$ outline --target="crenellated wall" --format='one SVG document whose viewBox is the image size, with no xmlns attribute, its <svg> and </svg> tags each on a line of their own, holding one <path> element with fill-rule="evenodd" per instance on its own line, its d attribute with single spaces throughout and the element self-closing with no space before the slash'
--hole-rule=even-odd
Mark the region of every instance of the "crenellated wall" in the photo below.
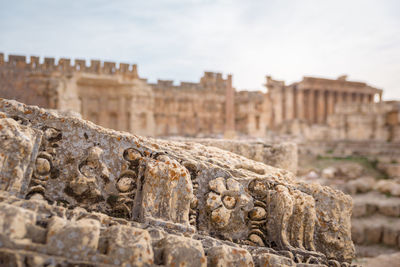
<svg viewBox="0 0 400 267">
<path fill-rule="evenodd" d="M 151 86 L 156 89 L 163 90 L 175 89 L 178 90 L 195 90 L 212 91 L 221 92 L 225 93 L 226 88 L 232 85 L 232 78 L 229 74 L 224 80 L 222 73 L 210 72 L 204 72 L 203 76 L 199 79 L 201 80 L 197 83 L 191 82 L 181 82 L 177 85 L 174 85 L 174 80 L 157 80 L 157 83 L 150 83 Z"/>
<path fill-rule="evenodd" d="M 169 80 L 160 80 L 155 84 L 151 84 L 145 79 L 139 77 L 136 65 L 111 62 L 102 62 L 98 60 L 91 60 L 89 65 L 85 60 L 74 59 L 73 64 L 71 59 L 62 58 L 57 61 L 53 58 L 45 58 L 41 61 L 39 57 L 31 56 L 29 62 L 26 56 L 10 55 L 5 59 L 4 54 L 0 54 L 0 97 L 17 100 L 26 103 L 43 107 L 64 110 L 71 110 L 81 113 L 83 118 L 105 127 L 126 131 L 145 136 L 162 135 L 172 135 L 195 136 L 201 134 L 206 136 L 213 135 L 220 135 L 229 130 L 233 132 L 235 128 L 234 105 L 234 96 L 235 92 L 232 86 L 232 76 L 223 77 L 222 73 L 205 72 L 198 83 L 182 82 L 178 85 Z"/>
<path fill-rule="evenodd" d="M 41 61 L 39 57 L 31 56 L 28 63 L 26 56 L 10 55 L 5 59 L 4 54 L 0 54 L 0 97 L 17 100 L 28 104 L 37 105 L 41 107 L 63 110 L 71 110 L 81 113 L 83 118 L 112 129 L 134 132 L 144 135 L 154 135 L 153 102 L 154 100 L 152 90 L 146 83 L 139 78 L 137 71 L 137 66 L 123 63 L 118 64 L 114 62 L 102 62 L 98 60 L 91 60 L 89 65 L 85 60 L 74 60 L 62 58 L 57 61 L 53 58 L 45 58 Z"/>
<path fill-rule="evenodd" d="M 59 108 L 59 89 L 61 81 L 60 79 L 55 79 L 48 71 L 44 71 L 45 67 L 49 60 L 45 61 L 40 68 L 44 69 L 39 71 L 39 66 L 32 61 L 32 63 L 27 63 L 25 56 L 10 55 L 6 61 L 3 54 L 0 54 L 0 97 L 5 98 L 14 99 L 28 104 L 32 104 L 47 108 Z"/>
<path fill-rule="evenodd" d="M 221 73 L 205 72 L 198 83 L 182 82 L 178 85 L 174 85 L 173 80 L 159 80 L 154 84 L 148 84 L 153 88 L 155 100 L 155 107 L 154 111 L 156 130 L 156 135 L 163 136 L 173 135 L 188 136 L 193 136 L 202 135 L 207 136 L 214 135 L 221 135 L 231 127 L 235 127 L 227 124 L 226 105 L 232 105 L 230 109 L 234 110 L 234 103 L 227 101 L 230 92 L 234 92 L 232 85 L 232 76 L 229 74 L 225 80 Z"/>
<path fill-rule="evenodd" d="M 55 58 L 45 57 L 42 62 L 38 56 L 31 56 L 29 62 L 28 61 L 26 56 L 16 55 L 9 55 L 6 61 L 4 54 L 0 52 L 0 65 L 8 67 L 14 67 L 27 70 L 47 73 L 50 72 L 59 72 L 63 73 L 80 72 L 98 74 L 105 74 L 110 75 L 117 74 L 121 74 L 127 77 L 138 78 L 137 65 L 135 64 L 131 64 L 111 62 L 96 60 L 90 60 L 90 64 L 87 64 L 86 60 L 78 59 L 73 60 L 73 65 L 71 59 L 65 58 L 60 58 L 57 62 Z"/>
</svg>

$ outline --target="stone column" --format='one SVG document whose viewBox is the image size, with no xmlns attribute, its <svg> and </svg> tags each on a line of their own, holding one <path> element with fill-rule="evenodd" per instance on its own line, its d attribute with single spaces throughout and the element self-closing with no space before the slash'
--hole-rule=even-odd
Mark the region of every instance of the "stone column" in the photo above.
<svg viewBox="0 0 400 267">
<path fill-rule="evenodd" d="M 355 99 L 356 101 L 356 97 L 354 93 L 353 92 L 349 92 L 351 93 L 348 93 L 347 99 L 347 103 L 351 104 L 356 102 Z"/>
<path fill-rule="evenodd" d="M 355 96 L 353 92 L 349 92 L 351 93 L 347 93 L 347 103 L 352 104 L 350 103 L 355 103 L 354 99 L 355 101 Z"/>
<path fill-rule="evenodd" d="M 268 129 L 273 127 L 274 123 L 272 114 L 271 99 L 270 100 L 271 96 L 270 93 L 267 93 L 263 95 L 263 114 L 262 119 L 264 116 L 265 120 L 266 126 Z"/>
<path fill-rule="evenodd" d="M 348 97 L 349 97 L 347 92 L 343 92 L 342 95 L 342 103 L 348 103 Z"/>
<path fill-rule="evenodd" d="M 320 90 L 318 91 L 317 108 L 317 123 L 324 123 L 325 117 L 325 91 Z"/>
<path fill-rule="evenodd" d="M 349 92 L 348 94 L 347 92 L 347 99 L 346 103 L 350 103 L 348 104 L 354 103 L 354 99 L 355 99 L 353 92 Z"/>
<path fill-rule="evenodd" d="M 297 118 L 301 120 L 304 120 L 305 118 L 305 111 L 304 109 L 305 105 L 304 100 L 305 102 L 304 91 L 302 90 L 298 90 L 297 93 L 297 98 L 296 102 L 297 106 Z"/>
<path fill-rule="evenodd" d="M 273 126 L 275 127 L 281 124 L 282 122 L 282 95 L 283 93 L 281 89 L 275 89 L 269 92 L 269 93 L 271 97 L 272 113 L 274 125 Z"/>
<path fill-rule="evenodd" d="M 335 98 L 334 100 L 335 94 L 334 96 L 335 92 L 333 91 L 328 91 L 328 98 L 327 103 L 328 107 L 327 111 L 327 116 L 328 116 L 334 113 Z"/>
<path fill-rule="evenodd" d="M 308 92 L 308 99 L 307 103 L 308 113 L 308 122 L 311 123 L 315 123 L 315 112 L 316 114 L 315 105 L 315 91 L 310 89 Z"/>
<path fill-rule="evenodd" d="M 361 103 L 361 94 L 359 93 L 355 93 L 355 103 Z"/>
<path fill-rule="evenodd" d="M 358 99 L 359 103 L 364 103 L 364 94 L 363 93 L 359 93 Z"/>
<path fill-rule="evenodd" d="M 372 100 L 371 94 L 367 94 L 366 93 L 365 98 L 366 103 L 371 103 L 371 98 Z"/>
<path fill-rule="evenodd" d="M 368 95 L 367 94 L 363 94 L 362 97 L 362 102 L 364 103 L 368 103 Z"/>
<path fill-rule="evenodd" d="M 364 95 L 365 94 L 361 93 L 359 95 L 359 103 L 364 103 Z"/>
<path fill-rule="evenodd" d="M 287 116 L 286 111 L 286 88 L 283 87 L 281 90 L 281 113 L 282 121 L 285 121 Z"/>
<path fill-rule="evenodd" d="M 366 94 L 365 97 L 365 103 L 371 103 L 371 98 L 372 100 L 371 94 Z"/>
<path fill-rule="evenodd" d="M 340 93 L 336 91 L 335 93 L 334 91 L 334 106 L 333 113 L 335 113 L 336 109 L 336 105 L 341 102 L 341 97 Z"/>
<path fill-rule="evenodd" d="M 355 93 L 355 101 L 353 102 L 358 103 L 362 102 L 361 101 L 361 94 L 359 93 Z"/>
<path fill-rule="evenodd" d="M 228 75 L 226 88 L 225 107 L 225 130 L 224 137 L 227 138 L 233 138 L 235 135 L 235 114 L 234 105 L 235 91 L 232 85 L 232 75 Z"/>
<path fill-rule="evenodd" d="M 285 119 L 288 120 L 292 120 L 294 117 L 294 95 L 293 88 L 289 87 L 288 87 L 286 88 L 285 89 Z"/>
</svg>

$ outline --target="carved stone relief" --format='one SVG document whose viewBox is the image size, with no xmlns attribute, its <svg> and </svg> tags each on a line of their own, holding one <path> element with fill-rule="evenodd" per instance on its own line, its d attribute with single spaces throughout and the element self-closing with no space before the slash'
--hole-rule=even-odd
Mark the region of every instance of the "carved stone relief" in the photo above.
<svg viewBox="0 0 400 267">
<path fill-rule="evenodd" d="M 7 117 L 18 117 L 29 126 L 23 125 L 12 119 L 0 119 L 0 132 L 1 142 L 0 151 L 6 156 L 0 155 L 2 191 L 12 192 L 16 186 L 3 186 L 15 172 L 21 191 L 25 182 L 29 185 L 24 201 L 41 201 L 55 206 L 66 206 L 71 209 L 111 216 L 117 221 L 125 224 L 158 227 L 170 232 L 187 235 L 195 233 L 200 248 L 225 245 L 240 247 L 251 252 L 252 257 L 261 262 L 270 258 L 256 255 L 271 253 L 294 263 L 317 263 L 328 264 L 328 260 L 349 261 L 355 251 L 351 241 L 349 220 L 352 207 L 345 195 L 328 188 L 297 183 L 287 172 L 214 148 L 199 145 L 195 146 L 168 141 L 148 139 L 108 130 L 76 118 L 64 118 L 33 107 L 28 107 L 0 100 L 0 111 L 4 111 Z M 15 165 L 22 168 L 10 168 L 10 155 L 18 155 Z M 21 133 L 29 139 L 25 144 Z M 25 154 L 20 153 L 19 148 L 24 148 Z M 165 244 L 160 235 L 159 244 Z M 37 134 L 43 138 L 37 142 Z"/>
</svg>

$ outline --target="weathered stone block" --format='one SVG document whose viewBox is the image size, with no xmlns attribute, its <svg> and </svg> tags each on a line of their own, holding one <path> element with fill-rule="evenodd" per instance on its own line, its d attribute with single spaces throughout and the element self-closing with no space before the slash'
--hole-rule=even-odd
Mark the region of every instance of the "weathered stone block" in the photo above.
<svg viewBox="0 0 400 267">
<path fill-rule="evenodd" d="M 400 184 L 396 182 L 393 180 L 381 180 L 375 184 L 375 189 L 384 194 L 390 194 L 391 196 L 395 196 L 400 197 Z"/>
<path fill-rule="evenodd" d="M 367 204 L 365 203 L 354 203 L 352 216 L 355 218 L 361 217 L 367 215 Z"/>
<path fill-rule="evenodd" d="M 389 246 L 397 246 L 397 237 L 398 237 L 400 233 L 400 229 L 397 229 L 387 226 L 383 228 L 383 232 L 382 243 Z"/>
<path fill-rule="evenodd" d="M 48 227 L 48 232 L 46 242 L 47 247 L 50 254 L 59 255 L 63 255 L 67 257 L 73 257 L 73 259 L 78 259 L 87 257 L 96 251 L 98 246 L 100 233 L 100 224 L 97 220 L 89 219 L 84 219 L 74 222 L 68 221 L 59 217 L 52 217 L 49 222 Z"/>
<path fill-rule="evenodd" d="M 144 230 L 137 228 L 126 226 L 120 225 L 116 225 L 109 228 L 105 234 L 108 241 L 107 249 L 106 250 L 106 254 L 111 257 L 118 260 L 121 263 L 127 264 L 129 263 L 135 266 L 144 266 L 153 264 L 154 261 L 153 258 L 154 257 L 151 242 L 151 238 L 148 232 Z"/>
<path fill-rule="evenodd" d="M 362 177 L 354 180 L 352 180 L 345 184 L 345 192 L 350 194 L 353 195 L 357 194 L 358 193 L 365 193 L 373 189 L 373 188 L 375 184 L 376 183 L 374 178 L 372 177 Z"/>
<path fill-rule="evenodd" d="M 203 267 L 207 267 L 207 259 L 200 241 L 194 240 L 188 238 L 172 235 L 168 235 L 165 239 L 161 241 L 164 248 L 163 255 L 163 263 L 167 266 L 174 266 Z"/>
<path fill-rule="evenodd" d="M 381 242 L 382 234 L 383 230 L 381 225 L 377 225 L 369 224 L 365 226 L 364 235 L 365 233 L 365 244 L 377 244 Z"/>
<path fill-rule="evenodd" d="M 247 250 L 240 248 L 236 248 L 223 245 L 221 246 L 213 247 L 208 249 L 207 256 L 208 266 L 231 267 L 239 266 L 240 267 L 253 267 L 254 265 L 253 260 L 251 254 Z"/>
<path fill-rule="evenodd" d="M 284 266 L 282 267 L 287 267 L 292 266 L 290 267 L 295 267 L 296 265 L 292 259 L 276 255 L 275 254 L 263 253 L 264 254 L 254 256 L 254 259 L 256 266 L 275 267 L 279 267 Z"/>
<path fill-rule="evenodd" d="M 213 139 L 191 138 L 174 138 L 174 140 L 194 142 L 209 146 L 217 147 L 224 150 L 232 152 L 250 159 L 264 163 L 271 166 L 284 169 L 296 173 L 298 166 L 298 149 L 296 143 L 287 142 L 276 144 L 278 143 L 268 142 L 254 141 L 250 139 L 245 141 L 239 140 Z"/>
<path fill-rule="evenodd" d="M 296 264 L 296 267 L 327 267 L 327 265 L 321 264 L 310 264 L 304 263 L 303 263 Z"/>
<path fill-rule="evenodd" d="M 8 251 L 0 251 L 0 266 L 17 267 L 23 266 L 23 259 L 17 254 L 19 253 L 15 253 Z"/>
<path fill-rule="evenodd" d="M 351 197 L 340 192 L 327 187 L 319 188 L 313 184 L 302 189 L 302 191 L 311 194 L 315 200 L 316 211 L 317 215 L 317 220 L 315 230 L 316 242 L 317 251 L 324 251 L 324 254 L 329 258 L 337 258 L 337 250 L 342 250 L 341 261 L 350 261 L 354 257 L 355 249 L 351 239 L 351 226 L 352 201 Z M 334 203 L 330 200 L 335 199 Z"/>
<path fill-rule="evenodd" d="M 190 202 L 193 197 L 193 190 L 189 172 L 181 164 L 165 155 L 161 155 L 156 158 L 156 161 L 149 160 L 144 174 L 145 182 L 143 187 L 142 200 L 141 215 L 144 220 L 148 217 L 189 225 L 189 216 Z"/>
<path fill-rule="evenodd" d="M 362 175 L 363 169 L 363 168 L 360 164 L 351 162 L 352 163 L 346 163 L 339 165 L 337 171 L 336 176 L 338 177 L 345 178 L 350 180 L 358 178 Z"/>
<path fill-rule="evenodd" d="M 400 233 L 397 239 L 397 244 L 398 248 L 400 248 Z"/>
<path fill-rule="evenodd" d="M 380 163 L 379 165 L 378 163 L 378 168 L 382 170 L 391 178 L 396 178 L 400 177 L 400 164 L 398 163 Z"/>
<path fill-rule="evenodd" d="M 397 217 L 399 217 L 400 215 L 400 205 L 397 203 L 390 203 L 386 202 L 379 205 L 379 213 L 380 213 L 386 216 Z"/>
<path fill-rule="evenodd" d="M 3 235 L 9 238 L 10 240 L 26 238 L 28 231 L 29 225 L 35 225 L 36 216 L 34 212 L 10 205 L 1 203 L 0 206 L 0 235 Z"/>
<path fill-rule="evenodd" d="M 352 227 L 352 239 L 355 244 L 363 244 L 365 238 L 364 233 L 364 228 L 363 224 L 354 224 L 353 222 Z"/>
<path fill-rule="evenodd" d="M 0 190 L 8 191 L 14 194 L 20 194 L 22 190 L 26 189 L 29 183 L 32 173 L 33 163 L 37 154 L 41 136 L 39 132 L 33 128 L 22 125 L 15 120 L 10 118 L 1 118 L 5 116 L 0 114 Z"/>
</svg>

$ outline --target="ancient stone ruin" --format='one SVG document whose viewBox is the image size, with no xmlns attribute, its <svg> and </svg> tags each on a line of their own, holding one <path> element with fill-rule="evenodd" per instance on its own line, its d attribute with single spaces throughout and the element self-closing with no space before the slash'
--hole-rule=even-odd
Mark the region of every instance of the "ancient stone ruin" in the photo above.
<svg viewBox="0 0 400 267">
<path fill-rule="evenodd" d="M 300 81 L 286 86 L 285 82 L 266 77 L 266 92 L 234 89 L 232 75 L 212 72 L 205 72 L 198 82 L 182 82 L 178 84 L 171 80 L 159 80 L 155 83 L 151 83 L 139 76 L 137 65 L 91 60 L 89 64 L 85 60 L 61 58 L 57 61 L 53 58 L 40 58 L 32 55 L 28 61 L 25 56 L 8 55 L 8 59 L 0 52 L 0 97 L 15 100 L 44 108 L 73 111 L 81 114 L 83 118 L 105 127 L 147 136 L 231 137 L 235 135 L 263 138 L 272 131 L 282 135 L 288 133 L 302 136 L 309 140 L 368 140 L 396 142 L 400 140 L 400 102 L 382 101 L 382 90 L 361 82 L 350 81 L 344 76 L 334 79 L 305 77 Z"/>
<path fill-rule="evenodd" d="M 0 103 L 0 262 L 16 266 L 297 266 L 349 266 L 354 256 L 350 222 L 352 201 L 350 197 L 339 191 L 316 184 L 311 185 L 297 181 L 291 172 L 269 166 L 221 149 L 196 143 L 152 139 L 106 129 L 75 117 L 62 116 L 57 112 L 2 99 Z"/>
</svg>

